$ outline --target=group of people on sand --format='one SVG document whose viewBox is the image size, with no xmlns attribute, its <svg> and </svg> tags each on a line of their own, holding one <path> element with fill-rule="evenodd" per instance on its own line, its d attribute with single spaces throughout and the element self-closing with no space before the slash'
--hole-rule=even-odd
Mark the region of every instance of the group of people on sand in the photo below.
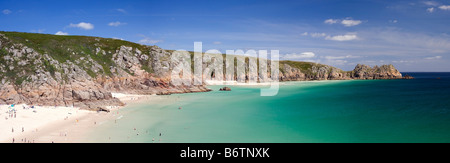
<svg viewBox="0 0 450 163">
<path fill-rule="evenodd" d="M 16 118 L 17 117 L 17 113 L 16 110 L 12 109 L 13 110 L 8 111 L 8 117 L 5 117 L 5 120 L 8 120 L 8 118 Z"/>
<path fill-rule="evenodd" d="M 35 141 L 33 140 L 29 140 L 28 138 L 28 142 L 26 138 L 23 139 L 22 138 L 20 143 L 35 143 Z M 15 139 L 13 137 L 12 142 L 13 143 L 15 143 Z"/>
<path fill-rule="evenodd" d="M 8 116 L 9 117 L 5 117 L 5 120 L 8 120 L 10 118 L 17 118 L 17 111 L 15 107 L 15 104 L 11 104 L 13 105 L 8 106 L 8 112 L 7 110 Z M 29 109 L 35 109 L 35 106 L 24 106 L 26 105 L 22 106 L 24 110 Z"/>
<path fill-rule="evenodd" d="M 5 117 L 5 120 L 8 120 L 10 118 L 16 118 L 17 116 L 17 112 L 15 108 L 13 107 L 16 105 L 12 104 L 11 106 L 8 106 L 8 111 L 5 113 L 8 113 L 8 117 Z"/>
<path fill-rule="evenodd" d="M 22 138 L 24 139 L 21 139 L 21 143 L 34 143 L 34 140 L 29 140 L 28 138 L 28 142 L 26 138 Z M 16 138 L 12 138 L 12 143 L 15 143 L 16 140 L 14 139 Z M 22 133 L 25 132 L 25 128 L 23 126 L 22 129 Z M 13 133 L 15 132 L 13 127 L 11 130 L 12 134 Z M 37 129 L 36 130 L 37 132 Z"/>
<path fill-rule="evenodd" d="M 24 110 L 29 109 L 35 109 L 37 107 L 33 106 L 28 106 L 24 105 L 22 106 Z"/>
<path fill-rule="evenodd" d="M 11 131 L 12 131 L 13 134 L 14 132 L 14 128 L 13 127 Z M 24 132 L 24 127 L 22 127 L 22 132 Z"/>
</svg>

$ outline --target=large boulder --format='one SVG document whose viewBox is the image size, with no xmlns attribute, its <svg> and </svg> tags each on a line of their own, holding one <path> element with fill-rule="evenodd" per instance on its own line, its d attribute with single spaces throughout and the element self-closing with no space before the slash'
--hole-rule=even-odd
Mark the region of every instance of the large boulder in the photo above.
<svg viewBox="0 0 450 163">
<path fill-rule="evenodd" d="M 73 98 L 75 100 L 83 101 L 90 100 L 91 97 L 89 92 L 87 91 L 76 90 L 72 90 Z"/>
</svg>

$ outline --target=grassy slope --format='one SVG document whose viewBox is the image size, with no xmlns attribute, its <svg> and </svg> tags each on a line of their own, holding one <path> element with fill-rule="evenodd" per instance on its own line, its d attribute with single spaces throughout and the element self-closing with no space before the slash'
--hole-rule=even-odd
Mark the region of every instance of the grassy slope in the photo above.
<svg viewBox="0 0 450 163">
<path fill-rule="evenodd" d="M 0 32 L 10 39 L 14 43 L 19 43 L 31 48 L 32 48 L 41 54 L 47 54 L 62 64 L 68 60 L 73 63 L 83 57 L 86 58 L 89 56 L 103 67 L 105 72 L 99 72 L 105 75 L 112 75 L 108 68 L 111 66 L 116 66 L 112 60 L 112 55 L 123 45 L 130 47 L 137 48 L 143 52 L 148 51 L 151 47 L 121 40 L 104 38 L 83 36 L 61 36 L 46 34 L 25 33 L 17 32 Z M 43 60 L 45 69 L 52 73 L 59 71 L 47 61 Z M 81 63 L 77 66 L 84 67 L 90 76 L 94 77 L 98 75 L 89 69 L 92 65 Z M 153 72 L 148 66 L 148 61 L 142 61 L 143 69 L 149 72 Z M 106 52 L 106 56 L 100 53 L 96 54 L 96 48 L 99 47 Z M 0 51 L 0 55 L 3 56 L 7 53 L 3 47 Z M 30 65 L 30 69 L 24 69 L 28 72 L 34 72 L 33 65 Z M 1 56 L 0 62 L 4 59 Z M 5 47 L 9 45 L 1 45 Z"/>
</svg>

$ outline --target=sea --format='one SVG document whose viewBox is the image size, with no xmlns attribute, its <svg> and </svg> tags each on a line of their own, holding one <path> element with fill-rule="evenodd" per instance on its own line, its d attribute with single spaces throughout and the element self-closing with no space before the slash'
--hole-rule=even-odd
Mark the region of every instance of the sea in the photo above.
<svg viewBox="0 0 450 163">
<path fill-rule="evenodd" d="M 366 80 L 281 82 L 277 96 L 260 96 L 261 89 L 268 86 L 229 86 L 233 91 L 218 91 L 222 86 L 208 86 L 214 91 L 208 92 L 184 94 L 177 94 L 165 96 L 155 96 L 138 104 L 130 104 L 121 109 L 115 120 L 108 121 L 95 128 L 84 141 L 89 142 L 125 142 L 164 143 L 416 143 L 450 142 L 450 73 L 425 73 L 410 72 L 402 74 L 416 77 L 412 80 Z"/>
</svg>

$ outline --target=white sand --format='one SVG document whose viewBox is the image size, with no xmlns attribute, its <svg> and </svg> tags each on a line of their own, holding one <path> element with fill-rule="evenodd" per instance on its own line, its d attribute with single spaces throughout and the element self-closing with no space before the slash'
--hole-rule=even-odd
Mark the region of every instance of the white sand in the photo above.
<svg viewBox="0 0 450 163">
<path fill-rule="evenodd" d="M 75 122 L 76 119 L 83 117 L 91 111 L 81 110 L 77 109 L 79 108 L 65 107 L 34 106 L 36 107 L 33 109 L 23 109 L 30 107 L 22 104 L 20 105 L 15 105 L 13 108 L 9 105 L 0 105 L 0 142 L 12 142 L 13 138 L 15 139 L 15 142 L 21 142 L 20 138 L 28 135 L 32 135 L 40 132 L 40 130 L 51 126 L 57 123 L 61 123 L 66 121 L 70 121 Z M 16 109 L 15 118 L 13 112 L 9 113 L 8 112 L 13 109 Z"/>
<path fill-rule="evenodd" d="M 278 83 L 272 82 L 255 83 L 245 83 L 234 81 L 225 81 L 209 80 L 205 80 L 205 84 L 210 85 L 226 85 L 243 86 L 270 86 L 272 84 L 276 84 Z"/>
<path fill-rule="evenodd" d="M 150 96 L 151 95 L 137 95 L 131 94 L 116 93 L 112 93 L 112 96 L 119 99 L 123 102 L 132 101 L 144 98 Z M 151 96 L 155 96 L 157 95 L 152 95 Z"/>
<path fill-rule="evenodd" d="M 43 143 L 82 142 L 90 131 L 96 127 L 106 121 L 114 119 L 120 116 L 119 109 L 122 107 L 112 106 L 108 106 L 105 108 L 110 109 L 111 113 L 101 112 L 98 113 L 93 111 L 81 110 L 79 108 L 67 107 L 36 106 L 32 110 L 29 105 L 20 104 L 13 107 L 9 105 L 0 105 L 0 143 L 11 143 L 14 138 L 15 143 L 23 143 L 27 142 Z M 153 97 L 145 95 L 134 95 L 117 93 L 113 93 L 113 97 L 119 98 L 122 102 L 127 103 L 127 102 L 134 103 Z M 14 119 L 14 114 L 7 113 L 14 108 L 16 112 L 16 116 Z M 21 131 L 23 127 L 24 132 Z"/>
</svg>

